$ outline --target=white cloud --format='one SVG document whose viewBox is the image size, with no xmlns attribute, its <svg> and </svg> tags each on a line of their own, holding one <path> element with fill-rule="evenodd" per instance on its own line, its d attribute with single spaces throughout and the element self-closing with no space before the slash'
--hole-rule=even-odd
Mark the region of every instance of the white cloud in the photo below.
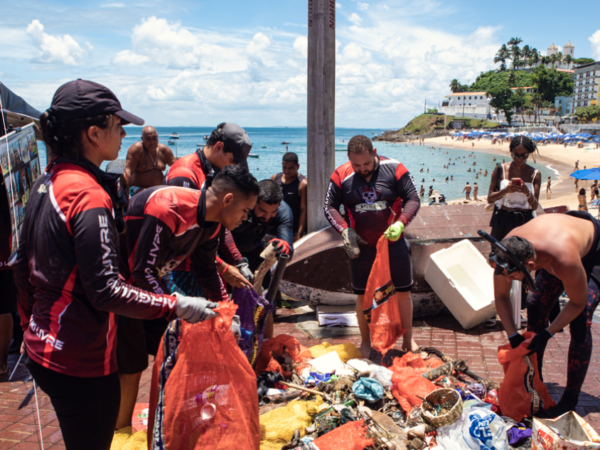
<svg viewBox="0 0 600 450">
<path fill-rule="evenodd" d="M 113 60 L 113 63 L 119 65 L 125 65 L 134 66 L 143 64 L 148 62 L 151 59 L 147 56 L 137 54 L 129 50 L 124 50 L 119 52 L 118 52 Z"/>
<path fill-rule="evenodd" d="M 126 7 L 126 4 L 124 3 L 108 3 L 100 5 L 100 7 L 105 8 L 122 8 Z"/>
<path fill-rule="evenodd" d="M 369 7 L 369 4 L 367 3 L 362 2 L 358 1 L 357 4 L 358 9 L 362 11 L 366 11 Z"/>
<path fill-rule="evenodd" d="M 271 42 L 270 38 L 261 32 L 255 34 L 251 42 L 247 45 L 246 50 L 248 54 L 257 56 L 261 54 L 265 50 L 267 49 Z"/>
<path fill-rule="evenodd" d="M 348 20 L 354 24 L 354 25 L 359 26 L 361 22 L 362 19 L 361 18 L 357 13 L 353 13 L 349 16 Z"/>
<path fill-rule="evenodd" d="M 44 63 L 56 63 L 68 65 L 79 65 L 82 61 L 84 55 L 84 51 L 81 47 L 70 35 L 54 36 L 48 34 L 44 32 L 44 26 L 35 18 L 28 26 L 26 30 L 31 40 L 38 49 L 37 61 Z M 88 48 L 94 48 L 88 43 Z"/>
<path fill-rule="evenodd" d="M 336 8 L 340 9 L 342 8 L 342 4 L 338 2 L 336 2 Z"/>
<path fill-rule="evenodd" d="M 588 38 L 591 43 L 592 51 L 592 56 L 593 56 L 595 60 L 600 60 L 600 30 L 597 30 L 593 35 Z"/>
<path fill-rule="evenodd" d="M 293 46 L 294 50 L 298 52 L 302 55 L 303 58 L 307 58 L 307 53 L 308 41 L 306 36 L 300 36 L 295 39 Z"/>
</svg>

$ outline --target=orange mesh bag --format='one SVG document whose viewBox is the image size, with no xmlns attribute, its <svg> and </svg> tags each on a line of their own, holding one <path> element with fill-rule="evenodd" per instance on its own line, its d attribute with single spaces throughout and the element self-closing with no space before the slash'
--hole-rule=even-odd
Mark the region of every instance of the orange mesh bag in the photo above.
<svg viewBox="0 0 600 450">
<path fill-rule="evenodd" d="M 349 422 L 312 441 L 312 444 L 316 446 L 319 450 L 362 450 L 374 444 L 373 439 L 367 439 L 365 435 L 367 430 L 363 418 L 362 420 Z"/>
<path fill-rule="evenodd" d="M 153 429 L 149 427 L 149 445 L 151 449 L 188 450 L 203 450 L 222 448 L 246 448 L 258 450 L 260 445 L 260 432 L 256 376 L 246 357 L 239 348 L 230 328 L 237 306 L 231 302 L 222 302 L 216 310 L 221 314 L 216 319 L 194 324 L 180 322 L 181 338 L 177 348 L 176 361 L 163 387 L 164 395 L 158 395 L 159 406 L 151 412 Z M 162 364 L 162 356 L 155 361 L 151 393 L 155 396 L 158 389 L 153 385 L 159 384 L 158 376 L 162 368 L 156 366 Z M 151 405 L 157 405 L 156 399 L 151 399 Z M 158 351 L 162 355 L 164 344 Z"/>
<path fill-rule="evenodd" d="M 527 348 L 536 333 L 526 332 L 522 334 L 526 340 L 513 350 L 509 344 L 498 347 L 498 359 L 502 366 L 505 374 L 498 393 L 500 408 L 504 416 L 510 417 L 520 423 L 524 417 L 529 417 L 541 410 L 553 407 L 555 403 L 550 396 L 545 385 L 540 379 L 538 371 L 537 354 L 526 356 L 530 352 Z"/>
<path fill-rule="evenodd" d="M 392 393 L 399 403 L 403 410 L 407 413 L 411 412 L 412 407 L 421 405 L 422 399 L 437 388 L 435 384 L 420 375 L 422 373 L 430 369 L 426 368 L 415 368 L 407 366 L 407 363 L 418 364 L 415 359 L 411 356 L 407 358 L 410 353 L 408 353 L 401 358 L 395 358 L 390 369 L 393 373 L 392 378 L 392 385 L 391 389 Z M 415 355 L 422 361 L 419 355 Z"/>
<path fill-rule="evenodd" d="M 377 254 L 369 276 L 363 301 L 363 313 L 369 325 L 371 336 L 372 347 L 384 355 L 395 345 L 397 340 L 405 331 L 402 327 L 397 301 L 395 288 L 392 281 L 389 262 L 389 240 L 382 235 L 377 242 Z"/>
<path fill-rule="evenodd" d="M 273 371 L 280 372 L 286 378 L 291 377 L 292 373 L 283 370 L 281 366 L 272 356 L 280 356 L 286 351 L 297 365 L 297 372 L 301 372 L 306 366 L 306 362 L 313 359 L 312 355 L 309 349 L 301 345 L 296 338 L 288 335 L 280 335 L 271 339 L 264 341 L 259 355 L 257 359 L 255 371 L 256 375 L 260 375 L 263 371 Z"/>
</svg>

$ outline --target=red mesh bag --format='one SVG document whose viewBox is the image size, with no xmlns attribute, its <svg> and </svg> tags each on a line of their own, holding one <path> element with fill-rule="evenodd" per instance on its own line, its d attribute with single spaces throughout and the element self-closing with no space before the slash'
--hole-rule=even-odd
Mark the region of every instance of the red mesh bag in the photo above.
<svg viewBox="0 0 600 450">
<path fill-rule="evenodd" d="M 527 348 L 536 333 L 526 332 L 522 334 L 526 340 L 513 350 L 509 343 L 498 347 L 498 359 L 502 366 L 505 375 L 498 392 L 500 409 L 503 415 L 510 417 L 520 423 L 524 417 L 528 417 L 540 410 L 551 408 L 555 405 L 539 375 L 538 371 L 537 354 L 526 356 L 530 352 Z"/>
<path fill-rule="evenodd" d="M 345 424 L 316 439 L 311 442 L 321 450 L 362 450 L 369 446 L 374 444 L 374 440 L 365 438 L 366 431 L 366 427 L 363 419 L 357 421 L 352 421 Z"/>
<path fill-rule="evenodd" d="M 260 446 L 260 432 L 256 376 L 246 357 L 239 348 L 230 328 L 237 306 L 231 302 L 222 302 L 216 310 L 221 314 L 217 318 L 196 324 L 181 323 L 181 336 L 177 351 L 177 359 L 164 386 L 158 386 L 164 351 L 162 342 L 154 365 L 151 392 L 151 402 L 148 435 L 149 448 L 177 450 L 182 449 L 206 450 L 220 448 L 246 448 L 258 450 Z M 164 389 L 164 397 L 159 399 L 165 405 L 157 409 L 157 391 Z"/>
<path fill-rule="evenodd" d="M 297 365 L 297 372 L 301 372 L 306 366 L 306 362 L 312 359 L 312 355 L 309 349 L 301 345 L 296 338 L 288 335 L 280 335 L 271 339 L 264 341 L 259 355 L 257 359 L 255 371 L 256 375 L 260 375 L 263 371 L 273 371 L 280 372 L 286 378 L 291 377 L 292 373 L 283 370 L 281 366 L 272 356 L 281 356 L 286 351 Z"/>
<path fill-rule="evenodd" d="M 411 353 L 408 353 L 401 358 L 395 358 L 390 369 L 393 373 L 392 378 L 392 385 L 391 389 L 392 393 L 399 403 L 402 408 L 406 413 L 410 412 L 413 406 L 419 406 L 422 402 L 421 398 L 423 398 L 437 388 L 434 383 L 420 375 L 430 369 L 426 365 L 424 369 L 418 361 L 425 362 L 419 355 L 414 355 L 419 359 L 415 359 Z M 407 364 L 416 365 L 420 367 L 411 367 Z"/>
<path fill-rule="evenodd" d="M 394 347 L 398 338 L 406 331 L 402 329 L 395 288 L 392 281 L 389 264 L 389 240 L 382 235 L 377 242 L 377 254 L 369 276 L 363 301 L 363 313 L 369 325 L 371 336 L 371 342 L 374 349 L 385 355 L 387 351 Z"/>
</svg>

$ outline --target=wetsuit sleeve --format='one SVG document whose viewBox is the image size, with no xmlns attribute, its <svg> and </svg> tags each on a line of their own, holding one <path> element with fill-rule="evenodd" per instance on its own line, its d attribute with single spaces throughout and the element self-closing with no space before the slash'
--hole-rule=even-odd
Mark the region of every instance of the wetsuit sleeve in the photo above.
<svg viewBox="0 0 600 450">
<path fill-rule="evenodd" d="M 290 245 L 290 251 L 293 255 L 293 213 L 291 209 L 288 204 L 282 201 L 278 209 L 275 219 L 277 239 L 278 238 L 285 241 Z"/>
<path fill-rule="evenodd" d="M 184 187 L 198 190 L 202 187 L 196 185 L 198 184 L 194 181 L 196 177 L 194 173 L 190 168 L 186 167 L 171 167 L 168 172 L 166 178 L 166 183 L 167 185 Z"/>
<path fill-rule="evenodd" d="M 336 172 L 330 180 L 325 199 L 324 210 L 326 218 L 335 230 L 336 230 L 340 233 L 349 226 L 342 216 L 339 210 L 342 203 L 342 192 L 341 181 Z"/>
<path fill-rule="evenodd" d="M 219 240 L 217 235 L 195 248 L 191 255 L 192 268 L 200 285 L 204 290 L 207 299 L 214 301 L 228 301 L 229 297 L 218 273 L 215 262 L 217 250 L 219 246 Z"/>
<path fill-rule="evenodd" d="M 416 216 L 421 206 L 420 198 L 415 185 L 409 173 L 405 168 L 403 172 L 397 179 L 397 191 L 402 201 L 402 209 L 399 220 L 403 222 L 405 226 L 409 225 Z"/>
<path fill-rule="evenodd" d="M 87 297 L 94 308 L 104 311 L 109 311 L 133 318 L 150 319 L 164 317 L 170 320 L 176 318 L 176 298 L 172 296 L 155 294 L 127 284 L 118 275 L 118 235 L 112 213 L 112 203 L 102 188 L 88 190 L 73 204 L 67 217 L 67 223 L 73 236 L 78 275 L 81 280 Z"/>
<path fill-rule="evenodd" d="M 173 235 L 172 230 L 162 221 L 156 217 L 146 213 L 137 241 L 132 270 L 132 276 L 137 287 L 159 294 L 165 294 L 169 292 L 166 287 L 159 272 L 158 267 L 159 262 L 167 259 L 164 254 L 166 249 L 167 244 Z"/>
<path fill-rule="evenodd" d="M 30 274 L 27 255 L 27 251 L 26 232 L 22 232 L 19 237 L 19 247 L 17 251 L 17 257 L 13 266 L 13 271 L 14 279 L 17 290 L 17 305 L 21 320 L 20 325 L 24 332 L 27 329 L 35 302 L 34 293 L 34 288 L 29 281 Z M 29 229 L 29 221 L 30 215 L 26 214 L 22 228 L 24 230 Z"/>
<path fill-rule="evenodd" d="M 237 265 L 243 261 L 243 257 L 239 251 L 236 246 L 231 232 L 224 227 L 221 227 L 219 238 L 219 251 L 224 261 L 230 264 Z M 217 257 L 218 263 L 220 258 Z"/>
</svg>

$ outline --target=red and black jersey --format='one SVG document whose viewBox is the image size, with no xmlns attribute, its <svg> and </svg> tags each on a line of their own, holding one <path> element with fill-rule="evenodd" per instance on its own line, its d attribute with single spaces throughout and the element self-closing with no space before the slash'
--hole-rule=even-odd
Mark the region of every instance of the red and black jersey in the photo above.
<svg viewBox="0 0 600 450">
<path fill-rule="evenodd" d="M 197 150 L 196 152 L 178 159 L 170 168 L 164 180 L 165 184 L 172 186 L 179 186 L 194 189 L 207 189 L 211 184 L 216 172 L 204 154 L 204 150 Z M 236 247 L 229 230 L 222 228 L 219 247 L 219 251 L 227 261 L 229 261 L 236 265 L 243 261 L 243 257 Z M 217 264 L 221 263 L 221 258 L 217 257 Z"/>
<path fill-rule="evenodd" d="M 88 161 L 75 162 L 59 162 L 50 166 L 46 175 L 38 178 L 31 191 L 21 232 L 14 272 L 18 293 L 18 303 L 25 332 L 24 339 L 29 357 L 45 367 L 60 373 L 82 377 L 104 376 L 117 371 L 115 348 L 116 325 L 114 313 L 140 319 L 151 319 L 163 317 L 169 320 L 176 318 L 176 297 L 151 293 L 127 284 L 118 275 L 119 260 L 118 251 L 119 238 L 113 216 L 113 202 L 100 183 L 103 172 Z"/>
<path fill-rule="evenodd" d="M 122 253 L 121 273 L 126 280 L 139 287 L 160 294 L 167 292 L 162 277 L 173 270 L 193 271 L 209 299 L 215 301 L 227 301 L 228 297 L 217 271 L 215 260 L 219 239 L 220 223 L 205 221 L 206 203 L 206 190 L 201 191 L 172 186 L 157 186 L 142 191 L 131 198 L 125 217 L 127 225 L 126 237 L 121 244 Z"/>
<path fill-rule="evenodd" d="M 420 199 L 415 184 L 405 166 L 396 160 L 378 155 L 375 170 L 369 182 L 355 174 L 350 161 L 336 169 L 331 178 L 325 200 L 324 208 L 327 219 L 340 234 L 345 229 L 351 227 L 371 246 L 375 246 L 378 240 L 392 222 L 399 220 L 406 226 L 413 220 L 420 208 Z M 345 213 L 343 217 L 339 211 L 340 205 L 344 205 Z"/>
</svg>

